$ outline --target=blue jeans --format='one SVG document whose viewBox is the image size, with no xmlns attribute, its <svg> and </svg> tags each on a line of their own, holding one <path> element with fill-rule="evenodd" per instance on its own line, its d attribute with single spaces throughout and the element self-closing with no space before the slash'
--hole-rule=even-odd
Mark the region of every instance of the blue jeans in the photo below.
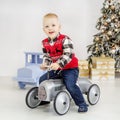
<svg viewBox="0 0 120 120">
<path fill-rule="evenodd" d="M 70 69 L 62 70 L 59 75 L 58 72 L 59 74 L 59 70 L 55 71 L 53 70 L 49 71 L 49 75 L 48 73 L 46 73 L 42 76 L 40 77 L 39 82 L 40 83 L 44 81 L 44 80 L 55 79 L 63 79 L 63 82 L 66 87 L 66 88 L 69 92 L 74 101 L 77 106 L 81 106 L 79 105 L 85 103 L 83 96 L 83 95 L 80 90 L 78 86 L 77 87 L 76 82 L 78 78 L 79 72 L 78 68 L 72 68 L 74 69 Z"/>
</svg>

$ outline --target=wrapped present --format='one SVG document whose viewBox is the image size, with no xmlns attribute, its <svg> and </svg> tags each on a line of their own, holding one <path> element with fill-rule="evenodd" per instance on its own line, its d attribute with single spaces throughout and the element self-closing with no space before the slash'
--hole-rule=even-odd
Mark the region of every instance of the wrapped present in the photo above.
<svg viewBox="0 0 120 120">
<path fill-rule="evenodd" d="M 108 80 L 116 78 L 115 77 L 115 69 L 97 69 L 91 68 L 91 79 L 94 80 Z"/>
<path fill-rule="evenodd" d="M 80 60 L 78 61 L 79 69 L 88 69 L 88 61 L 86 60 Z"/>
<path fill-rule="evenodd" d="M 114 69 L 115 67 L 114 68 L 115 64 L 115 60 L 109 57 L 93 57 L 92 60 L 92 67 L 98 69 Z"/>
<path fill-rule="evenodd" d="M 89 77 L 90 76 L 89 73 L 89 69 L 79 69 L 79 76 L 82 77 Z"/>
</svg>

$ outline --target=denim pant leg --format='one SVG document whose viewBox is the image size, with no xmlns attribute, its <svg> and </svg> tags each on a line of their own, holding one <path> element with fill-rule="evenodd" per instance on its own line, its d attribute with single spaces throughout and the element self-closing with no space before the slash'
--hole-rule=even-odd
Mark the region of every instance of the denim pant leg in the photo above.
<svg viewBox="0 0 120 120">
<path fill-rule="evenodd" d="M 83 94 L 82 94 L 80 89 L 79 88 L 76 84 L 76 82 L 78 78 L 79 71 L 78 68 L 73 68 L 75 69 L 64 70 L 62 71 L 62 75 L 64 83 L 66 87 L 74 101 L 77 106 L 78 106 L 83 103 L 85 102 L 84 99 Z"/>
<path fill-rule="evenodd" d="M 51 79 L 55 79 L 60 78 L 58 74 L 56 74 L 60 71 L 50 70 L 52 71 L 49 71 L 41 76 L 39 79 L 39 84 L 44 81 L 47 80 Z"/>
</svg>

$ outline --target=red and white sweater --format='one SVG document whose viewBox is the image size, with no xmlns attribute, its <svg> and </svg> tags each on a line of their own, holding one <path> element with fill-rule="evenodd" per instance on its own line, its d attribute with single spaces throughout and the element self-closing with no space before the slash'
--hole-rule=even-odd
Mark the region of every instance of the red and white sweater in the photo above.
<svg viewBox="0 0 120 120">
<path fill-rule="evenodd" d="M 63 69 L 67 69 L 74 68 L 78 67 L 78 59 L 76 58 L 74 53 L 73 52 L 73 45 L 72 41 L 69 37 L 65 35 L 60 34 L 53 40 L 49 40 L 51 39 L 47 38 L 42 41 L 43 49 L 44 56 L 43 57 L 43 61 L 49 65 L 52 63 L 57 62 L 60 66 Z"/>
</svg>

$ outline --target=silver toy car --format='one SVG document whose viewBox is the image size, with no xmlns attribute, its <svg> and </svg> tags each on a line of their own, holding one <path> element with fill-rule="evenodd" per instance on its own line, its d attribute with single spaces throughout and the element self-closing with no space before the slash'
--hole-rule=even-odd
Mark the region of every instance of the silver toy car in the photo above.
<svg viewBox="0 0 120 120">
<path fill-rule="evenodd" d="M 67 113 L 70 107 L 71 97 L 67 90 L 66 89 L 61 79 L 52 79 L 44 81 L 38 86 L 40 87 L 34 87 L 29 90 L 26 96 L 26 103 L 29 108 L 35 108 L 40 105 L 41 101 L 49 101 L 47 102 L 53 101 L 54 104 L 53 104 L 55 112 L 60 115 L 63 115 Z M 87 99 L 89 103 L 89 104 L 94 105 L 99 101 L 100 95 L 100 89 L 98 85 L 96 84 L 92 84 L 91 81 L 86 78 L 78 78 L 77 84 L 82 92 L 83 94 L 87 95 Z"/>
</svg>

